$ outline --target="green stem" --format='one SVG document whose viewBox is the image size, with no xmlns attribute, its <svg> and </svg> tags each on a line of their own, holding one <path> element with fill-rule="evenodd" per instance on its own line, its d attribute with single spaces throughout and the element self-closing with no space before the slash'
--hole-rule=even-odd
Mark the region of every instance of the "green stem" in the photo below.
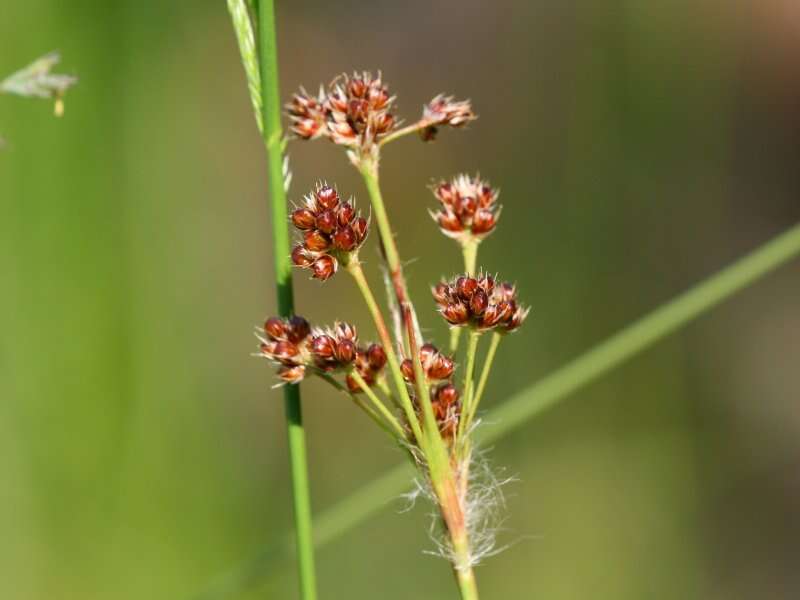
<svg viewBox="0 0 800 600">
<path fill-rule="evenodd" d="M 458 439 L 462 439 L 467 432 L 467 428 L 474 412 L 473 403 L 473 385 L 475 362 L 477 351 L 477 347 L 480 336 L 479 332 L 473 330 L 470 331 L 467 349 L 467 359 L 463 382 L 463 390 L 464 398 L 462 404 L 462 415 L 458 425 Z"/>
<path fill-rule="evenodd" d="M 465 273 L 471 276 L 475 276 L 479 240 L 473 239 L 461 244 Z M 451 329 L 450 340 L 450 352 L 454 353 L 458 350 L 462 328 L 460 327 L 455 327 Z"/>
<path fill-rule="evenodd" d="M 275 17 L 273 0 L 260 0 L 259 10 L 258 47 L 261 80 L 263 137 L 267 152 L 268 182 L 271 201 L 273 250 L 277 291 L 278 313 L 283 316 L 291 316 L 294 311 L 287 212 L 282 165 L 283 157 Z M 284 394 L 292 485 L 297 554 L 301 596 L 305 600 L 315 600 L 316 594 L 310 496 L 306 454 L 305 433 L 303 428 L 299 386 L 287 384 L 284 388 Z"/>
<path fill-rule="evenodd" d="M 471 568 L 467 569 L 456 569 L 455 574 L 458 584 L 462 600 L 479 600 L 478 590 L 473 570 L 474 569 Z"/>
<path fill-rule="evenodd" d="M 352 257 L 347 266 L 348 272 L 352 275 L 373 319 L 379 337 L 387 355 L 387 360 L 398 394 L 402 408 L 411 427 L 416 440 L 422 444 L 422 432 L 404 379 L 401 372 L 399 360 L 396 352 L 395 347 L 379 306 L 370 288 L 360 263 L 357 257 Z"/>
<path fill-rule="evenodd" d="M 356 369 L 352 369 L 349 374 L 358 384 L 371 403 L 374 409 L 378 412 L 388 425 L 400 439 L 405 439 L 405 433 L 402 427 L 395 417 L 388 409 L 385 405 L 375 394 L 360 374 Z"/>
<path fill-rule="evenodd" d="M 469 427 L 475 415 L 487 383 L 496 352 L 503 335 L 499 333 L 493 333 L 490 341 L 490 345 L 485 358 L 478 384 L 472 403 L 471 412 L 466 426 Z"/>
</svg>

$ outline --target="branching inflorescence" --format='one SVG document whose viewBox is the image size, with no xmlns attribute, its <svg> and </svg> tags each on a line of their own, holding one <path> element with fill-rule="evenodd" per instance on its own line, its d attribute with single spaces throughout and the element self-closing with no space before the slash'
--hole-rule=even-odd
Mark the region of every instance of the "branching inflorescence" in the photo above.
<svg viewBox="0 0 800 600">
<path fill-rule="evenodd" d="M 453 564 L 463 598 L 478 598 L 472 567 L 496 549 L 488 524 L 500 503 L 495 477 L 486 476 L 487 466 L 470 443 L 478 410 L 498 344 L 503 337 L 519 329 L 529 311 L 518 302 L 515 286 L 476 269 L 477 247 L 496 228 L 499 215 L 498 191 L 477 176 L 461 175 L 431 186 L 439 206 L 430 213 L 443 233 L 461 245 L 465 274 L 436 285 L 432 293 L 439 313 L 454 330 L 448 353 L 422 338 L 415 306 L 408 294 L 402 266 L 379 183 L 380 148 L 388 142 L 414 132 L 424 141 L 433 140 L 442 127 L 459 128 L 476 119 L 469 101 L 458 101 L 440 93 L 423 108 L 421 119 L 402 128 L 394 112 L 394 99 L 381 77 L 364 73 L 340 76 L 313 96 L 301 89 L 286 106 L 294 138 L 304 140 L 325 139 L 344 147 L 351 162 L 363 176 L 371 206 L 371 220 L 360 215 L 353 200 L 343 201 L 335 187 L 320 182 L 292 212 L 290 221 L 299 238 L 291 254 L 294 266 L 309 270 L 312 277 L 325 282 L 343 269 L 352 276 L 369 309 L 378 338 L 376 343 L 361 343 L 355 326 L 341 322 L 326 330 L 310 325 L 303 317 L 269 318 L 257 333 L 260 340 L 259 354 L 278 364 L 278 377 L 283 384 L 296 384 L 310 376 L 318 376 L 346 395 L 403 448 L 418 467 L 424 495 L 434 502 L 441 535 L 435 542 Z M 377 229 L 391 290 L 388 305 L 392 330 L 366 279 L 358 254 L 373 224 Z M 486 333 L 492 338 L 476 379 L 476 359 L 479 340 Z M 455 363 L 459 335 L 463 329 L 469 338 L 461 366 Z"/>
</svg>

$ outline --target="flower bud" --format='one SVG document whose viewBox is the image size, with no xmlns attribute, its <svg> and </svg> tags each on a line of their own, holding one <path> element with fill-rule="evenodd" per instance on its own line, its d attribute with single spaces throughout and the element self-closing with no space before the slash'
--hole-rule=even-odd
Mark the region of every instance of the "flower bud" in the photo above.
<svg viewBox="0 0 800 600">
<path fill-rule="evenodd" d="M 333 359 L 336 351 L 336 341 L 329 335 L 322 334 L 314 337 L 311 342 L 311 352 L 316 358 L 324 362 Z"/>
<path fill-rule="evenodd" d="M 489 302 L 488 297 L 482 289 L 477 288 L 470 299 L 470 310 L 474 315 L 479 316 L 483 314 L 487 307 Z"/>
<path fill-rule="evenodd" d="M 337 219 L 340 226 L 346 226 L 352 221 L 355 216 L 355 210 L 352 204 L 345 202 L 340 204 L 337 210 Z"/>
<path fill-rule="evenodd" d="M 433 186 L 432 190 L 441 207 L 431 214 L 444 234 L 457 239 L 463 243 L 479 241 L 494 230 L 499 210 L 496 201 L 499 193 L 477 177 L 471 177 L 463 174 L 456 177 L 450 182 L 441 182 Z"/>
<path fill-rule="evenodd" d="M 413 364 L 411 359 L 404 359 L 400 366 L 401 372 L 404 378 L 408 382 L 415 382 L 415 376 Z"/>
<path fill-rule="evenodd" d="M 291 259 L 294 265 L 305 268 L 310 267 L 314 260 L 313 256 L 301 245 L 296 245 L 292 251 L 291 255 Z"/>
<path fill-rule="evenodd" d="M 351 339 L 341 339 L 337 341 L 335 355 L 338 361 L 345 364 L 354 361 L 356 354 L 356 345 Z"/>
<path fill-rule="evenodd" d="M 298 344 L 310 334 L 310 325 L 303 317 L 295 315 L 290 318 L 288 322 L 288 340 L 294 344 Z"/>
<path fill-rule="evenodd" d="M 323 234 L 331 234 L 335 229 L 338 222 L 335 213 L 331 210 L 325 210 L 316 217 L 315 225 Z"/>
<path fill-rule="evenodd" d="M 304 237 L 304 245 L 306 249 L 312 252 L 320 252 L 330 248 L 330 241 L 323 233 L 315 229 L 305 231 Z"/>
<path fill-rule="evenodd" d="M 441 310 L 441 312 L 444 317 L 450 324 L 459 325 L 466 323 L 469 318 L 469 311 L 466 305 L 460 302 L 456 302 L 448 305 Z"/>
<path fill-rule="evenodd" d="M 362 217 L 358 217 L 352 221 L 351 227 L 357 238 L 359 244 L 363 243 L 366 237 L 368 228 L 368 223 L 366 219 Z"/>
<path fill-rule="evenodd" d="M 344 251 L 351 251 L 356 247 L 358 242 L 356 234 L 350 226 L 346 226 L 344 227 L 340 227 L 333 236 L 333 244 L 336 249 Z"/>
<path fill-rule="evenodd" d="M 312 277 L 325 281 L 334 275 L 338 269 L 338 262 L 331 256 L 326 254 L 317 258 L 311 265 L 312 273 Z"/>
<path fill-rule="evenodd" d="M 316 198 L 321 208 L 327 210 L 333 210 L 339 203 L 339 196 L 335 189 L 327 185 L 323 185 L 316 191 Z"/>
<path fill-rule="evenodd" d="M 273 340 L 279 340 L 286 339 L 286 328 L 283 319 L 276 317 L 271 317 L 265 321 L 264 330 L 268 337 Z"/>
<path fill-rule="evenodd" d="M 302 230 L 306 230 L 312 228 L 315 224 L 315 216 L 313 212 L 306 208 L 298 208 L 292 212 L 291 218 L 294 226 Z"/>
<path fill-rule="evenodd" d="M 387 356 L 385 350 L 379 344 L 373 343 L 367 349 L 366 353 L 369 366 L 376 371 L 380 371 L 385 365 L 387 361 Z"/>
</svg>

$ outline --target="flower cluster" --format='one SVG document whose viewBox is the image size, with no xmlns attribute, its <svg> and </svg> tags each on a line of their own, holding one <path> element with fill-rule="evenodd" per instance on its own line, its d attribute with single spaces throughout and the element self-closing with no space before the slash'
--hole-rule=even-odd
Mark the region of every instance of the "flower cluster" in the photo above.
<svg viewBox="0 0 800 600">
<path fill-rule="evenodd" d="M 362 151 L 374 151 L 382 139 L 397 130 L 399 121 L 393 112 L 394 97 L 383 82 L 380 73 L 375 78 L 368 72 L 340 75 L 329 85 L 327 91 L 322 86 L 315 97 L 302 88 L 285 107 L 291 122 L 290 131 L 300 139 L 309 140 L 325 137 L 337 144 Z M 440 94 L 424 106 L 422 118 L 409 128 L 400 133 L 417 130 L 425 141 L 433 140 L 440 126 L 460 127 L 477 118 L 473 112 L 469 101 L 456 101 L 453 97 Z"/>
<path fill-rule="evenodd" d="M 346 382 L 351 393 L 361 391 L 361 387 L 349 372 L 355 369 L 370 387 L 377 382 L 387 361 L 387 356 L 382 346 L 374 343 L 359 347 L 357 329 L 352 325 L 338 321 L 331 330 L 313 329 L 303 317 L 294 316 L 288 319 L 270 317 L 256 334 L 260 341 L 259 354 L 280 366 L 277 375 L 285 383 L 299 383 L 311 369 L 321 372 L 347 371 Z"/>
<path fill-rule="evenodd" d="M 294 210 L 291 215 L 292 224 L 302 232 L 303 240 L 293 248 L 291 257 L 293 264 L 299 267 L 310 269 L 313 277 L 325 281 L 336 273 L 340 260 L 358 249 L 368 234 L 368 221 L 357 214 L 352 202 L 342 202 L 336 190 L 328 185 L 319 185 L 315 191 L 305 197 L 304 205 Z"/>
<path fill-rule="evenodd" d="M 441 205 L 439 209 L 430 213 L 444 234 L 450 237 L 464 241 L 475 239 L 479 240 L 489 235 L 495 228 L 499 212 L 497 202 L 499 191 L 491 188 L 488 183 L 478 178 L 463 174 L 455 177 L 450 182 L 442 181 L 432 187 L 433 193 Z"/>
<path fill-rule="evenodd" d="M 260 342 L 259 354 L 264 357 L 279 365 L 278 376 L 281 380 L 287 383 L 299 383 L 305 376 L 310 357 L 308 340 L 311 330 L 309 323 L 302 317 L 294 316 L 288 319 L 273 317 L 267 319 L 260 333 L 256 333 Z M 259 334 L 263 331 L 263 336 Z"/>
<path fill-rule="evenodd" d="M 456 430 L 460 413 L 459 392 L 451 382 L 455 367 L 454 360 L 440 352 L 433 344 L 427 343 L 421 347 L 419 352 L 421 365 L 428 383 L 433 385 L 430 392 L 431 402 L 435 418 L 444 439 L 451 440 Z M 401 371 L 405 380 L 410 383 L 415 382 L 415 374 L 412 360 L 407 358 L 401 364 Z"/>
<path fill-rule="evenodd" d="M 426 125 L 420 129 L 420 135 L 424 142 L 434 140 L 438 132 L 438 127 L 444 125 L 455 127 L 461 127 L 477 118 L 472 110 L 470 101 L 457 101 L 451 96 L 440 94 L 424 106 L 422 122 Z"/>
<path fill-rule="evenodd" d="M 517 301 L 515 287 L 508 282 L 496 283 L 494 278 L 486 273 L 476 278 L 464 275 L 451 282 L 440 282 L 431 291 L 442 315 L 451 325 L 458 326 L 468 325 L 480 330 L 492 329 L 499 332 L 510 332 L 516 330 L 524 321 L 530 309 L 519 305 Z"/>
<path fill-rule="evenodd" d="M 389 95 L 388 87 L 383 83 L 380 74 L 375 78 L 369 73 L 365 72 L 351 77 L 345 74 L 338 77 L 332 82 L 327 93 L 321 88 L 317 97 L 313 97 L 303 90 L 295 94 L 286 108 L 291 121 L 291 131 L 298 137 L 304 139 L 313 139 L 324 136 L 329 138 L 336 144 L 353 147 L 368 147 L 393 130 L 397 122 L 391 111 L 394 98 Z"/>
</svg>

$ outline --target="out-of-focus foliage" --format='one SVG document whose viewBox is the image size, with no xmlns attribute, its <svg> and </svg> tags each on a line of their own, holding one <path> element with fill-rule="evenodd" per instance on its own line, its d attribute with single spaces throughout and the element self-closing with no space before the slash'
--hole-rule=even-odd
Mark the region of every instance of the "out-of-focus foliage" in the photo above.
<svg viewBox="0 0 800 600">
<path fill-rule="evenodd" d="M 201 590 L 215 575 L 287 532 L 290 518 L 281 400 L 263 363 L 251 358 L 251 327 L 273 310 L 263 156 L 225 3 L 41 1 L 3 5 L 0 74 L 10 74 L 51 48 L 60 48 L 63 71 L 79 77 L 63 119 L 53 119 L 47 104 L 0 95 L 0 130 L 7 141 L 0 158 L 0 598 L 180 598 Z M 480 119 L 463 132 L 443 132 L 434 144 L 402 139 L 385 150 L 382 181 L 405 257 L 441 257 L 409 264 L 410 281 L 430 336 L 445 340 L 427 285 L 459 270 L 459 256 L 427 216 L 430 180 L 476 170 L 502 188 L 503 219 L 482 249 L 479 264 L 513 278 L 534 309 L 524 332 L 502 345 L 487 408 L 800 218 L 797 144 L 800 40 L 795 2 L 578 1 L 570 2 L 282 3 L 278 13 L 283 92 L 354 69 L 382 69 L 408 119 L 439 90 L 471 98 Z M 800 450 L 798 264 L 787 267 L 495 446 L 491 457 L 520 480 L 509 488 L 506 540 L 512 547 L 477 571 L 486 598 L 611 599 L 748 599 L 796 597 Z M 400 598 L 444 598 L 453 592 L 447 570 L 425 555 L 424 512 L 397 514 L 403 503 L 395 499 L 382 514 L 319 552 L 320 584 L 327 598 Z M 314 506 L 322 509 L 402 459 L 349 404 L 313 383 L 305 391 Z M 365 200 L 359 181 L 339 152 L 323 144 L 290 145 L 294 198 L 322 178 Z M 345 279 L 320 287 L 299 277 L 298 309 L 316 321 L 351 320 L 368 327 L 368 317 Z M 245 597 L 288 598 L 297 590 L 291 560 L 275 559 L 265 584 Z"/>
</svg>

